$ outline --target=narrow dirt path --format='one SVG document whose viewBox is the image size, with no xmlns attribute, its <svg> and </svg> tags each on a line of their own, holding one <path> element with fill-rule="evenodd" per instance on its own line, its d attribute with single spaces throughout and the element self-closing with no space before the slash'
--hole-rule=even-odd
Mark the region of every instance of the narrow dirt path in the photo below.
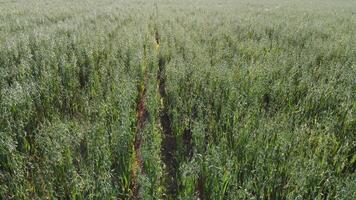
<svg viewBox="0 0 356 200">
<path fill-rule="evenodd" d="M 144 46 L 143 70 L 143 77 L 138 87 L 138 92 L 137 105 L 136 112 L 137 110 L 136 121 L 136 128 L 133 149 L 134 147 L 134 161 L 133 166 L 131 172 L 131 189 L 133 193 L 133 200 L 137 200 L 141 199 L 139 193 L 139 185 L 137 180 L 138 178 L 138 171 L 140 171 L 144 176 L 145 174 L 143 163 L 144 162 L 141 153 L 142 137 L 144 125 L 148 118 L 148 112 L 145 106 L 146 88 L 148 81 L 147 57 L 146 51 L 146 46 Z"/>
<path fill-rule="evenodd" d="M 162 159 L 165 165 L 165 169 L 167 174 L 165 177 L 165 183 L 167 191 L 167 195 L 172 199 L 176 199 L 178 192 L 178 186 L 177 177 L 179 165 L 176 157 L 177 145 L 176 137 L 172 130 L 171 123 L 171 119 L 169 115 L 169 101 L 166 90 L 166 76 L 165 72 L 166 62 L 160 51 L 160 36 L 157 27 L 155 31 L 155 36 L 156 48 L 158 59 L 158 69 L 157 73 L 158 89 L 162 104 L 159 112 L 160 122 L 162 129 L 163 134 L 162 138 L 161 149 L 161 153 Z"/>
</svg>

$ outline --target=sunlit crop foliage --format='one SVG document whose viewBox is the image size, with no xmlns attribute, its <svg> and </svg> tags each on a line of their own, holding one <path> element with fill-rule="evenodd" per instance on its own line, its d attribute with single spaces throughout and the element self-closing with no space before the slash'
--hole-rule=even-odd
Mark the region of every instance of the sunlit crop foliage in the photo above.
<svg viewBox="0 0 356 200">
<path fill-rule="evenodd" d="M 218 0 L 179 1 L 169 0 L 105 0 L 101 1 L 89 0 L 27 0 L 0 0 L 0 199 L 356 199 L 356 2 L 351 0 L 306 0 L 296 1 L 270 0 Z"/>
</svg>

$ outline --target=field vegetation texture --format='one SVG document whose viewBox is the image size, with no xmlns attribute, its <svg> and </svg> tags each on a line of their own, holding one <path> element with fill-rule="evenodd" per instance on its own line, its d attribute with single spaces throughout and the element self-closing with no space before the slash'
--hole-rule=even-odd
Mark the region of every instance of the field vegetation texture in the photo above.
<svg viewBox="0 0 356 200">
<path fill-rule="evenodd" d="M 356 1 L 352 0 L 252 0 L 199 0 L 195 1 L 149 0 L 0 0 L 0 199 L 213 199 L 356 199 Z"/>
</svg>

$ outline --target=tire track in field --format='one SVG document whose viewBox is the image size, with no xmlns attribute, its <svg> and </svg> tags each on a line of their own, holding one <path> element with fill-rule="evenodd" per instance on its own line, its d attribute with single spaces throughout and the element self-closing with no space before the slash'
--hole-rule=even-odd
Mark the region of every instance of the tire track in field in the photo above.
<svg viewBox="0 0 356 200">
<path fill-rule="evenodd" d="M 147 58 L 146 45 L 144 45 L 143 71 L 143 77 L 138 87 L 138 92 L 137 105 L 136 112 L 137 110 L 136 121 L 136 128 L 134 142 L 133 146 L 134 150 L 133 166 L 131 172 L 131 188 L 133 195 L 133 200 L 137 200 L 141 199 L 139 193 L 138 175 L 138 170 L 142 175 L 146 175 L 145 174 L 143 163 L 144 162 L 141 154 L 142 136 L 144 128 L 145 122 L 147 121 L 149 113 L 145 106 L 146 88 L 148 83 L 148 79 Z"/>
<path fill-rule="evenodd" d="M 164 162 L 166 171 L 165 182 L 167 193 L 171 199 L 176 199 L 178 194 L 178 186 L 177 177 L 179 165 L 176 155 L 177 149 L 177 141 L 175 136 L 173 133 L 171 123 L 171 119 L 169 115 L 169 101 L 166 90 L 166 76 L 165 72 L 166 64 L 166 59 L 162 55 L 160 51 L 160 36 L 157 28 L 155 28 L 155 39 L 158 62 L 157 80 L 158 82 L 158 90 L 160 97 L 161 103 L 161 107 L 159 113 L 160 123 L 162 130 L 162 134 L 161 151 L 162 161 Z"/>
<path fill-rule="evenodd" d="M 184 144 L 183 145 L 185 148 L 185 156 L 187 160 L 191 160 L 194 156 L 194 152 L 193 150 L 195 145 L 193 141 L 192 129 L 192 124 L 194 120 L 198 117 L 198 111 L 196 106 L 194 106 L 191 115 L 189 119 L 189 123 L 187 127 L 185 127 L 183 134 L 183 140 Z M 205 188 L 204 185 L 205 181 L 205 177 L 203 172 L 201 169 L 194 187 L 195 194 L 196 194 L 198 199 L 203 200 L 208 198 L 206 194 Z M 176 20 L 176 25 L 179 25 L 186 33 L 190 33 L 189 29 L 186 28 L 182 22 L 183 21 Z M 207 147 L 208 135 L 204 135 L 204 145 L 205 143 L 204 151 L 204 155 Z M 189 37 L 188 41 L 189 40 L 193 40 L 196 38 L 192 38 L 192 36 L 188 34 L 184 37 Z M 185 53 L 183 51 L 183 59 L 186 59 Z M 182 47 L 184 50 L 184 46 L 179 46 Z"/>
</svg>

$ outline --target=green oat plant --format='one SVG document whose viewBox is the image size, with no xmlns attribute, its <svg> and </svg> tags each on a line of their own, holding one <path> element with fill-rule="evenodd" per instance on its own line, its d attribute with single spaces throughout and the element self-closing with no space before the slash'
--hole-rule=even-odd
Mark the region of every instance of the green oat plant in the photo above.
<svg viewBox="0 0 356 200">
<path fill-rule="evenodd" d="M 74 0 L 4 1 L 0 1 L 0 199 L 356 199 L 356 193 L 356 2 L 349 0 L 308 0 L 293 1 L 271 0 L 218 0 L 179 1 L 169 0 L 134 1 L 122 0 L 114 1 Z M 144 103 L 146 114 L 142 129 L 137 132 L 139 101 Z M 135 137 L 138 133 L 140 137 L 139 151 L 142 158 L 142 169 L 137 169 L 135 157 Z M 146 95 L 139 97 L 142 86 Z M 139 187 L 136 193 L 133 183 Z"/>
</svg>

